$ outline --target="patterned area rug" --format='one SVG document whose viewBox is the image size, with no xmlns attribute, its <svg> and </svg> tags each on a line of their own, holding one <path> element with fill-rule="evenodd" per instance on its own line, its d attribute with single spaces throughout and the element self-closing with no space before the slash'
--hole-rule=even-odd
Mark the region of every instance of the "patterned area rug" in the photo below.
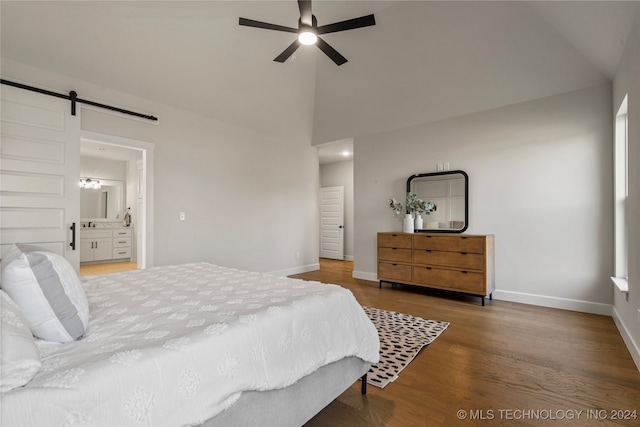
<svg viewBox="0 0 640 427">
<path fill-rule="evenodd" d="M 405 314 L 363 306 L 365 311 L 378 331 L 380 342 L 380 362 L 372 366 L 367 375 L 367 383 L 378 387 L 383 388 L 398 377 L 399 373 L 412 361 L 422 348 L 430 344 L 449 326 L 448 322 L 433 321 Z"/>
</svg>

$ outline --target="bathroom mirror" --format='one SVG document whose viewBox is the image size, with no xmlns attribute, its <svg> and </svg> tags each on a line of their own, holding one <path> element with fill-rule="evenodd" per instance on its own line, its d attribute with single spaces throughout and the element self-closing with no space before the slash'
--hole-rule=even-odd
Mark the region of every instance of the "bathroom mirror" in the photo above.
<svg viewBox="0 0 640 427">
<path fill-rule="evenodd" d="M 99 179 L 101 187 L 98 189 L 80 188 L 81 221 L 92 221 L 96 222 L 115 221 L 121 220 L 124 210 L 124 183 L 121 181 Z"/>
<path fill-rule="evenodd" d="M 416 194 L 417 198 L 434 204 L 436 209 L 428 214 L 422 213 L 423 228 L 415 229 L 415 232 L 438 232 L 461 233 L 467 229 L 468 225 L 468 175 L 462 170 L 417 174 L 409 177 L 407 181 L 407 193 L 411 192 Z"/>
</svg>

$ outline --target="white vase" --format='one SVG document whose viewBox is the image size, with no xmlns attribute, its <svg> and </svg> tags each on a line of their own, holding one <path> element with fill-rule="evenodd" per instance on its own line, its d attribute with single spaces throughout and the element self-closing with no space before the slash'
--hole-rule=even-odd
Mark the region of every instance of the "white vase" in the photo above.
<svg viewBox="0 0 640 427">
<path fill-rule="evenodd" d="M 404 220 L 404 227 L 403 231 L 406 233 L 413 233 L 414 231 L 414 220 L 411 214 L 406 214 Z"/>
<path fill-rule="evenodd" d="M 421 214 L 416 214 L 415 220 L 414 225 L 415 223 L 415 230 L 418 230 L 423 229 L 423 219 L 421 216 Z"/>
</svg>

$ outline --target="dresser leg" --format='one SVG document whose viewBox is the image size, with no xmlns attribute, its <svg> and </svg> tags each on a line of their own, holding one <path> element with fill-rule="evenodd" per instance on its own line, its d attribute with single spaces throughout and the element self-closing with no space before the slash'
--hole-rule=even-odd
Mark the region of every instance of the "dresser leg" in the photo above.
<svg viewBox="0 0 640 427">
<path fill-rule="evenodd" d="M 489 294 L 489 299 L 492 300 L 492 293 Z"/>
<path fill-rule="evenodd" d="M 485 296 L 482 296 L 482 306 L 485 306 Z"/>
</svg>

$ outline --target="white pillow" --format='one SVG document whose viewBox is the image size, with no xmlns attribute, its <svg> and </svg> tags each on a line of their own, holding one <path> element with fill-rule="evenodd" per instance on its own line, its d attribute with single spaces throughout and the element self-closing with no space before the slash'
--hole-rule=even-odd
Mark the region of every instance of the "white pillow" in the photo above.
<svg viewBox="0 0 640 427">
<path fill-rule="evenodd" d="M 0 347 L 0 392 L 4 393 L 28 383 L 39 370 L 41 366 L 40 357 L 32 334 L 22 315 L 18 306 L 4 291 L 0 290 L 0 306 L 1 324 Z"/>
<path fill-rule="evenodd" d="M 62 256 L 31 245 L 12 245 L 2 262 L 2 281 L 0 285 L 19 306 L 33 334 L 37 337 L 48 341 L 65 342 L 73 341 L 84 335 L 89 319 L 89 306 L 79 276 L 69 262 Z"/>
</svg>

